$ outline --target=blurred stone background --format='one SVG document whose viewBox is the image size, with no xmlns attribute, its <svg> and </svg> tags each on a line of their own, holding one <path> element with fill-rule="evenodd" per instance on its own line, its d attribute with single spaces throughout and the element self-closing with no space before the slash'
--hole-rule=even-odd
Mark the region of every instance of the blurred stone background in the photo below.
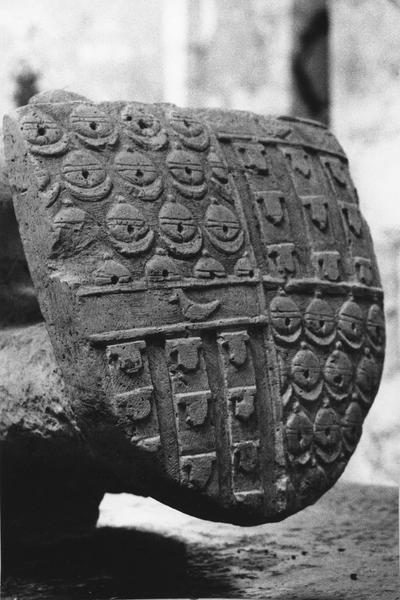
<svg viewBox="0 0 400 600">
<path fill-rule="evenodd" d="M 95 101 L 129 99 L 148 102 L 167 101 L 186 106 L 216 106 L 276 114 L 290 114 L 294 105 L 291 66 L 291 55 L 294 43 L 293 0 L 86 0 L 65 0 L 58 2 L 51 0 L 15 0 L 0 5 L 0 114 L 7 113 L 15 104 L 19 77 L 42 91 L 61 87 L 87 96 Z M 400 211 L 397 186 L 398 164 L 400 153 L 400 0 L 327 0 L 330 22 L 329 47 L 330 125 L 350 158 L 351 170 L 359 192 L 362 210 L 372 229 L 386 293 L 388 349 L 383 382 L 377 399 L 366 421 L 364 436 L 344 475 L 347 479 L 376 484 L 397 482 L 400 460 Z"/>
</svg>

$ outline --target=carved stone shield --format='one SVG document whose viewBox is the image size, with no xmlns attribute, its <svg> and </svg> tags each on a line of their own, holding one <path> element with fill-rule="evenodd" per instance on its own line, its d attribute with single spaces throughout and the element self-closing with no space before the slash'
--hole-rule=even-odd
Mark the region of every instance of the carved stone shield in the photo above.
<svg viewBox="0 0 400 600">
<path fill-rule="evenodd" d="M 84 434 L 98 446 L 109 439 L 108 454 L 121 451 L 122 441 L 134 450 L 136 475 L 148 483 L 148 493 L 182 507 L 179 497 L 191 498 L 184 508 L 195 514 L 247 524 L 279 520 L 313 502 L 338 479 L 357 444 L 364 419 L 379 387 L 385 342 L 382 292 L 369 230 L 361 214 L 343 150 L 333 136 L 321 124 L 295 119 L 263 117 L 244 112 L 213 110 L 182 110 L 170 105 L 107 103 L 96 105 L 72 94 L 39 95 L 4 123 L 5 146 L 16 211 L 25 250 L 49 332 Z"/>
</svg>

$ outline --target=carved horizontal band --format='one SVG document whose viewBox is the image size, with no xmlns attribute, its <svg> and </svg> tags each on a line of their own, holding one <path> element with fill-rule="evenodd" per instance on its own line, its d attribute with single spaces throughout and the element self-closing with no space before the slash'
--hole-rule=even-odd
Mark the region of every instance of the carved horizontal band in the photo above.
<svg viewBox="0 0 400 600">
<path fill-rule="evenodd" d="M 218 140 L 223 141 L 233 141 L 240 140 L 252 142 L 258 142 L 264 145 L 276 146 L 283 143 L 282 139 L 259 136 L 249 135 L 238 133 L 218 131 L 217 136 Z M 318 146 L 304 142 L 292 142 L 285 139 L 284 144 L 290 146 L 301 148 L 320 154 L 327 154 L 338 158 L 342 160 L 347 164 L 348 160 L 345 154 L 327 149 L 327 148 Z M 237 170 L 241 170 L 239 167 Z"/>
<path fill-rule="evenodd" d="M 130 340 L 162 334 L 164 335 L 173 334 L 184 334 L 187 332 L 205 330 L 221 329 L 233 326 L 254 325 L 262 325 L 268 323 L 268 318 L 265 314 L 260 316 L 247 318 L 243 317 L 228 319 L 211 320 L 204 323 L 190 323 L 186 322 L 154 327 L 141 328 L 125 330 L 119 330 L 89 335 L 88 338 L 93 344 L 103 344 L 115 341 Z"/>
</svg>

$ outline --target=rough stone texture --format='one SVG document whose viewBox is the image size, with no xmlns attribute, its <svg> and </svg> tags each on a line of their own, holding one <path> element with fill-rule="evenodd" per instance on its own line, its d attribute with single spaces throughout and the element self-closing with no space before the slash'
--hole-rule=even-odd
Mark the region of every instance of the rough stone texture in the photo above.
<svg viewBox="0 0 400 600">
<path fill-rule="evenodd" d="M 243 112 L 211 110 L 181 110 L 174 106 L 116 102 L 96 105 L 75 95 L 60 92 L 40 95 L 5 123 L 5 146 L 16 211 L 24 247 L 53 346 L 70 395 L 74 418 L 95 456 L 113 467 L 129 490 L 151 495 L 194 514 L 245 524 L 279 520 L 317 500 L 338 478 L 357 444 L 364 419 L 379 385 L 384 347 L 382 292 L 368 228 L 361 215 L 343 151 L 333 136 L 320 124 L 292 119 L 274 119 Z"/>
<path fill-rule="evenodd" d="M 105 478 L 78 426 L 62 379 L 44 323 L 27 327 L 5 329 L 0 332 L 0 387 L 1 409 L 0 417 L 2 516 L 2 546 L 6 555 L 11 540 L 15 543 L 22 540 L 50 539 L 69 532 L 85 530 L 95 525 L 98 515 L 98 504 L 105 490 Z"/>
<path fill-rule="evenodd" d="M 263 598 L 293 600 L 368 600 L 374 598 L 381 600 L 398 600 L 398 494 L 395 488 L 338 484 L 318 502 L 283 522 L 245 529 L 230 525 L 205 522 L 178 513 L 153 501 L 125 495 L 118 497 L 109 496 L 101 505 L 99 529 L 90 536 L 71 537 L 60 543 L 14 549 L 7 560 L 3 593 L 19 600 L 73 600 L 91 598 Z"/>
<path fill-rule="evenodd" d="M 2 395 L 0 433 L 2 440 L 7 435 L 11 438 L 11 433 L 23 430 L 34 431 L 44 439 L 60 432 L 66 437 L 72 438 L 80 435 L 79 428 L 75 420 L 67 398 L 61 374 L 57 368 L 53 350 L 44 323 L 27 327 L 5 329 L 0 332 L 0 378 Z"/>
</svg>

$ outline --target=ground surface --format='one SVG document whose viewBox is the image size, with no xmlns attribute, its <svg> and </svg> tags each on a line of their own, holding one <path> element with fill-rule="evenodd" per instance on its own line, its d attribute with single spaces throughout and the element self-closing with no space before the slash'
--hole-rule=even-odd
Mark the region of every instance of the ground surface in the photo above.
<svg viewBox="0 0 400 600">
<path fill-rule="evenodd" d="M 118 496 L 107 495 L 102 503 L 98 530 L 90 536 L 50 543 L 39 548 L 10 549 L 4 561 L 3 597 L 21 600 L 100 598 L 199 597 L 264 598 L 294 600 L 372 600 L 399 600 L 398 561 L 398 494 L 396 488 L 364 486 L 340 483 L 315 505 L 280 523 L 251 528 L 243 528 L 201 521 L 176 512 L 153 501 L 123 494 Z"/>
</svg>

